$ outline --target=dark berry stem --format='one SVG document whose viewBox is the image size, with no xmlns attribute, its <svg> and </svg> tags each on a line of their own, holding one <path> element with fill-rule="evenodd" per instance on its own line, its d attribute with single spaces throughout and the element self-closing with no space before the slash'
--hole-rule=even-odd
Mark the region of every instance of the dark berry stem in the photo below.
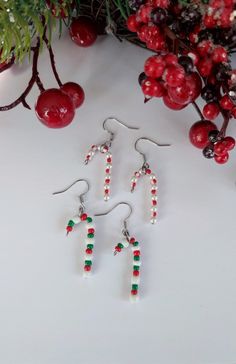
<svg viewBox="0 0 236 364">
<path fill-rule="evenodd" d="M 34 85 L 35 81 L 36 83 L 38 78 L 39 80 L 38 73 L 38 69 L 37 69 L 39 53 L 40 44 L 40 40 L 38 38 L 37 43 L 37 44 L 32 50 L 34 54 L 33 56 L 32 71 L 32 75 L 27 87 L 26 88 L 24 92 L 15 101 L 8 105 L 2 106 L 0 106 L 0 111 L 7 111 L 14 108 L 15 107 L 21 103 L 25 107 L 29 109 L 31 109 L 27 102 L 26 103 L 26 98 L 29 93 Z M 41 82 L 40 80 L 40 84 L 43 89 L 43 86 Z"/>
<path fill-rule="evenodd" d="M 223 117 L 224 115 L 224 120 L 222 126 L 220 130 L 220 135 L 221 137 L 225 137 L 226 132 L 228 125 L 230 121 L 230 116 L 228 112 L 222 112 Z"/>
<path fill-rule="evenodd" d="M 63 85 L 58 74 L 55 63 L 55 59 L 53 51 L 51 45 L 49 44 L 49 40 L 47 38 L 45 33 L 43 36 L 43 39 L 46 45 L 49 52 L 51 65 L 55 78 L 60 88 Z"/>
<path fill-rule="evenodd" d="M 199 115 L 202 121 L 203 119 L 204 121 L 204 117 L 199 107 L 195 101 L 193 101 L 192 104 Z"/>
</svg>

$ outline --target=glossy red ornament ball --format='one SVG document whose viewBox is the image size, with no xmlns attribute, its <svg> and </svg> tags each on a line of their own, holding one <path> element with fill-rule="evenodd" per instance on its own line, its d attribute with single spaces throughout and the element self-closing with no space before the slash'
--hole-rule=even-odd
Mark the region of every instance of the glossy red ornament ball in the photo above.
<svg viewBox="0 0 236 364">
<path fill-rule="evenodd" d="M 207 146 L 209 142 L 208 137 L 209 132 L 213 130 L 217 130 L 217 128 L 215 124 L 208 120 L 201 120 L 192 125 L 189 132 L 189 138 L 192 144 L 196 147 L 202 149 Z"/>
<path fill-rule="evenodd" d="M 44 91 L 40 95 L 37 100 L 35 107 L 36 114 L 40 121 L 45 125 L 50 128 L 62 128 L 70 124 L 74 118 L 75 110 L 73 102 L 71 98 L 66 94 L 59 89 L 52 88 Z"/>
<path fill-rule="evenodd" d="M 210 120 L 214 120 L 219 114 L 220 110 L 218 105 L 214 102 L 209 102 L 211 103 L 206 104 L 203 109 L 203 114 L 206 119 Z"/>
<path fill-rule="evenodd" d="M 88 47 L 90 46 L 96 41 L 97 37 L 97 29 L 95 24 L 90 18 L 83 16 L 81 16 L 76 19 L 73 19 L 69 29 L 71 38 L 76 44 L 82 47 Z"/>
<path fill-rule="evenodd" d="M 61 90 L 69 96 L 72 100 L 75 108 L 78 108 L 83 104 L 85 96 L 83 88 L 78 84 L 73 82 L 68 82 L 66 83 L 60 87 Z"/>
<path fill-rule="evenodd" d="M 229 96 L 227 95 L 225 95 L 221 98 L 220 103 L 221 107 L 225 110 L 231 110 L 234 106 L 234 105 Z"/>
</svg>

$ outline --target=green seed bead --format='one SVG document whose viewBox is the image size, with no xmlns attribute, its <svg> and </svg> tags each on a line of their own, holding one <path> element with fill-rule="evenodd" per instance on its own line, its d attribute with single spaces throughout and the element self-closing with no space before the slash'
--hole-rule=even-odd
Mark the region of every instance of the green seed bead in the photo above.
<svg viewBox="0 0 236 364">
<path fill-rule="evenodd" d="M 92 261 L 90 260 L 85 260 L 85 265 L 91 266 L 92 265 Z"/>
<path fill-rule="evenodd" d="M 135 261 L 139 261 L 140 260 L 140 256 L 135 256 L 133 257 Z"/>
<path fill-rule="evenodd" d="M 134 272 L 135 271 L 139 271 L 140 267 L 135 265 L 133 267 Z"/>
<path fill-rule="evenodd" d="M 133 243 L 134 246 L 138 246 L 139 244 L 140 243 L 136 241 Z"/>
<path fill-rule="evenodd" d="M 124 248 L 124 247 L 122 243 L 118 243 L 118 245 L 117 246 L 122 249 Z"/>
<path fill-rule="evenodd" d="M 75 225 L 74 221 L 70 220 L 69 219 L 68 226 L 74 227 L 73 226 Z"/>
<path fill-rule="evenodd" d="M 87 219 L 86 219 L 88 223 L 91 223 L 93 221 L 91 217 L 87 217 Z"/>
<path fill-rule="evenodd" d="M 132 290 L 138 290 L 138 284 L 132 284 Z"/>
<path fill-rule="evenodd" d="M 92 244 L 87 244 L 87 248 L 89 249 L 93 249 L 94 247 L 94 245 Z"/>
<path fill-rule="evenodd" d="M 93 238 L 94 236 L 94 234 L 90 233 L 86 236 L 89 238 Z"/>
</svg>

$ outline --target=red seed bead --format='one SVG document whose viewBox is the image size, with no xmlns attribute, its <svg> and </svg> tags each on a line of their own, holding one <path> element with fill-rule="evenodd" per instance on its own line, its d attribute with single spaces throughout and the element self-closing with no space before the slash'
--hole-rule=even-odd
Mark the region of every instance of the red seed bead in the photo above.
<svg viewBox="0 0 236 364">
<path fill-rule="evenodd" d="M 88 217 L 86 213 L 83 213 L 80 217 L 81 221 L 85 221 L 87 218 Z"/>
<path fill-rule="evenodd" d="M 86 254 L 92 254 L 92 249 L 87 248 L 86 250 Z"/>
<path fill-rule="evenodd" d="M 110 179 L 105 179 L 105 183 L 108 184 L 110 183 Z"/>
<path fill-rule="evenodd" d="M 155 206 L 157 205 L 157 200 L 152 200 L 152 205 Z"/>
<path fill-rule="evenodd" d="M 94 228 L 89 228 L 88 230 L 88 234 L 94 234 L 95 230 Z"/>
<path fill-rule="evenodd" d="M 224 142 L 227 146 L 228 150 L 230 150 L 234 149 L 235 145 L 235 139 L 232 137 L 228 136 L 224 138 Z"/>
<path fill-rule="evenodd" d="M 105 170 L 106 174 L 109 174 L 110 172 L 110 168 L 108 168 Z"/>
<path fill-rule="evenodd" d="M 156 184 L 157 182 L 158 181 L 154 178 L 151 180 L 153 184 Z"/>
<path fill-rule="evenodd" d="M 229 157 L 229 154 L 227 153 L 221 156 L 215 155 L 214 157 L 215 161 L 219 164 L 223 164 L 227 162 Z"/>
<path fill-rule="evenodd" d="M 151 189 L 151 194 L 154 195 L 158 192 L 156 191 L 158 190 L 154 189 L 152 191 Z"/>
<path fill-rule="evenodd" d="M 115 249 L 115 251 L 120 252 L 121 252 L 121 248 L 118 246 L 116 246 Z"/>
<path fill-rule="evenodd" d="M 72 226 L 67 226 L 66 228 L 67 232 L 71 232 L 73 230 Z"/>
<path fill-rule="evenodd" d="M 227 95 L 225 95 L 221 98 L 220 103 L 221 107 L 225 110 L 230 110 L 232 109 L 234 105 L 229 96 Z"/>
<path fill-rule="evenodd" d="M 130 238 L 130 241 L 128 241 L 132 244 L 136 241 L 134 237 Z"/>
<path fill-rule="evenodd" d="M 144 65 L 144 71 L 146 75 L 153 78 L 157 78 L 161 77 L 164 72 L 166 65 L 165 60 L 164 62 L 163 57 L 159 56 L 152 56 L 147 59 Z"/>
<path fill-rule="evenodd" d="M 133 276 L 139 276 L 139 271 L 135 270 L 134 272 L 133 270 Z"/>
<path fill-rule="evenodd" d="M 137 32 L 138 29 L 140 25 L 140 21 L 139 23 L 137 20 L 136 14 L 133 14 L 129 16 L 127 20 L 127 26 L 128 30 L 130 30 L 132 32 Z"/>
<path fill-rule="evenodd" d="M 107 159 L 107 163 L 111 163 L 112 161 L 111 157 L 108 157 Z"/>
<path fill-rule="evenodd" d="M 91 271 L 91 266 L 89 265 L 85 265 L 84 268 L 85 271 Z"/>
<path fill-rule="evenodd" d="M 184 82 L 185 74 L 184 70 L 182 67 L 178 66 L 168 66 L 165 72 L 164 78 L 169 87 L 175 87 L 179 86 Z"/>
<path fill-rule="evenodd" d="M 140 256 L 140 251 L 139 250 L 135 250 L 133 253 L 134 256 Z"/>
<path fill-rule="evenodd" d="M 137 295 L 138 291 L 134 289 L 135 290 L 131 290 L 131 294 L 133 295 Z"/>
<path fill-rule="evenodd" d="M 109 189 L 106 189 L 104 190 L 105 194 L 109 194 Z"/>
<path fill-rule="evenodd" d="M 150 175 L 152 173 L 151 169 L 147 168 L 146 170 L 146 174 Z"/>
<path fill-rule="evenodd" d="M 152 216 L 155 217 L 157 216 L 157 212 L 155 211 L 153 211 Z"/>
<path fill-rule="evenodd" d="M 228 61 L 228 54 L 225 48 L 221 46 L 219 46 L 215 48 L 213 52 L 212 57 L 213 62 L 217 63 L 226 62 Z"/>
<path fill-rule="evenodd" d="M 219 114 L 220 110 L 218 105 L 214 102 L 209 102 L 211 103 L 206 104 L 203 109 L 203 114 L 206 119 L 210 120 L 214 120 Z"/>
</svg>

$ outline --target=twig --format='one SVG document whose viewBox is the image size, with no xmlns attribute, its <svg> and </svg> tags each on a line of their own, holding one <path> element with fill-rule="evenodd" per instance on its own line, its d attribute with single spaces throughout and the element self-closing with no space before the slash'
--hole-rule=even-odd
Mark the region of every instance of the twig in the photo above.
<svg viewBox="0 0 236 364">
<path fill-rule="evenodd" d="M 204 121 L 204 117 L 199 107 L 195 101 L 192 101 L 192 104 L 199 115 L 202 121 L 203 119 Z"/>
<path fill-rule="evenodd" d="M 47 32 L 45 32 L 43 36 L 43 39 L 46 45 L 49 52 L 51 65 L 55 78 L 60 88 L 63 85 L 59 77 L 56 67 L 55 63 L 55 59 L 53 51 L 51 45 L 50 45 L 45 33 Z"/>
</svg>

